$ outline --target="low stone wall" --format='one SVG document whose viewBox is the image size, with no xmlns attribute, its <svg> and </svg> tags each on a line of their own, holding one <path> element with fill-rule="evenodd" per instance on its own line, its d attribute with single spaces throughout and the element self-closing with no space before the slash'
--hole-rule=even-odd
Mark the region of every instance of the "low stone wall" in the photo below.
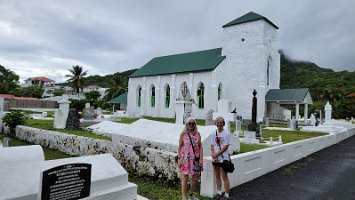
<svg viewBox="0 0 355 200">
<path fill-rule="evenodd" d="M 177 164 L 174 159 L 175 153 L 155 149 L 147 147 L 133 146 L 128 144 L 84 137 L 58 132 L 45 130 L 23 126 L 16 126 L 16 137 L 22 140 L 41 145 L 43 147 L 45 147 L 58 150 L 64 153 L 74 156 L 81 156 L 107 153 L 111 153 L 126 170 L 130 172 L 134 172 L 140 175 L 152 176 L 172 180 L 177 179 Z"/>
</svg>

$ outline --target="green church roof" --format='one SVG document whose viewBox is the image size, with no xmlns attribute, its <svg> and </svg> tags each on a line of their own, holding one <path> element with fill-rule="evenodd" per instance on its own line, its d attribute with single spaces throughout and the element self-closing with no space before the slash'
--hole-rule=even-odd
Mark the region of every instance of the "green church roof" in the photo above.
<svg viewBox="0 0 355 200">
<path fill-rule="evenodd" d="M 107 102 L 107 103 L 114 104 L 123 103 L 127 103 L 127 92 L 124 93 L 114 98 Z"/>
<path fill-rule="evenodd" d="M 250 22 L 259 20 L 263 20 L 262 19 L 266 21 L 276 28 L 277 30 L 278 28 L 278 27 L 265 17 L 253 12 L 250 12 L 246 14 L 226 24 L 222 27 L 224 28 L 226 27 L 235 25 Z"/>
<path fill-rule="evenodd" d="M 171 55 L 159 57 L 154 58 L 147 63 L 142 67 L 133 73 L 130 77 L 136 77 L 149 76 L 171 74 L 180 73 L 184 73 L 202 71 L 210 71 L 215 69 L 222 61 L 226 57 L 221 55 L 222 51 L 222 48 L 212 49 L 208 50 L 192 52 L 180 54 Z"/>
<path fill-rule="evenodd" d="M 307 88 L 300 88 L 298 89 L 270 89 L 267 94 L 266 93 L 265 100 L 266 102 L 270 101 L 289 102 L 303 102 L 308 94 L 309 94 L 309 89 Z"/>
</svg>

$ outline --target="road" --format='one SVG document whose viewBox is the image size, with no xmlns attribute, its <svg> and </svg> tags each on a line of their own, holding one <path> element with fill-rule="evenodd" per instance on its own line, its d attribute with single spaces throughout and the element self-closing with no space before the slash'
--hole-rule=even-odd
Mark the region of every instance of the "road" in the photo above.
<svg viewBox="0 0 355 200">
<path fill-rule="evenodd" d="M 232 200 L 256 200 L 260 199 L 265 200 L 283 200 L 287 199 L 294 200 L 355 200 L 355 136 L 315 153 L 305 158 L 249 182 L 234 188 L 229 192 Z"/>
</svg>

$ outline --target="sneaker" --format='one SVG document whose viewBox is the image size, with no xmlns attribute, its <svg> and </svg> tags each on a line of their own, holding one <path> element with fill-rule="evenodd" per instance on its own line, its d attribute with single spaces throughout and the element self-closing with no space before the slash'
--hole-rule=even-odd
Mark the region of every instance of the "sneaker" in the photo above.
<svg viewBox="0 0 355 200">
<path fill-rule="evenodd" d="M 223 196 L 224 198 L 224 192 L 221 194 L 216 194 L 213 198 L 213 200 L 220 200 Z"/>
<path fill-rule="evenodd" d="M 193 195 L 189 197 L 189 200 L 199 200 L 199 199 L 195 197 Z"/>
</svg>

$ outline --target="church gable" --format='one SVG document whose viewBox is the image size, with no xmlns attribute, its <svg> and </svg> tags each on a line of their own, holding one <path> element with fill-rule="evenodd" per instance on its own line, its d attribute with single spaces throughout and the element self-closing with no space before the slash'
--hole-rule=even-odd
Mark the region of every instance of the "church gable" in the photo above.
<svg viewBox="0 0 355 200">
<path fill-rule="evenodd" d="M 188 53 L 178 54 L 154 58 L 137 71 L 133 73 L 130 77 L 134 77 L 151 76 L 169 74 L 184 73 L 204 71 L 210 71 L 215 69 L 222 61 L 226 57 L 221 55 L 222 48 L 213 49 Z"/>
<path fill-rule="evenodd" d="M 224 25 L 223 28 L 225 28 L 229 26 L 238 25 L 236 24 L 241 24 L 258 20 L 264 20 L 268 22 L 270 24 L 277 29 L 279 28 L 273 23 L 265 17 L 253 12 L 250 12 L 246 14 Z"/>
</svg>

